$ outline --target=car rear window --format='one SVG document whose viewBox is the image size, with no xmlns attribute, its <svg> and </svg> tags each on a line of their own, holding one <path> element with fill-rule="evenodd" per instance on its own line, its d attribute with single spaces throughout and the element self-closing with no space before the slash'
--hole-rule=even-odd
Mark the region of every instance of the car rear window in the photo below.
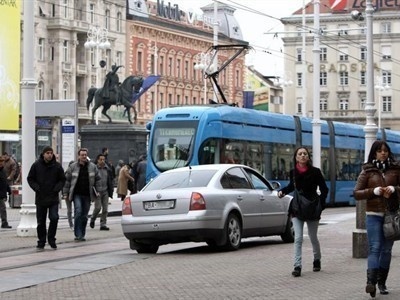
<svg viewBox="0 0 400 300">
<path fill-rule="evenodd" d="M 191 187 L 206 187 L 213 176 L 217 171 L 215 170 L 200 170 L 192 171 L 188 170 L 187 172 L 176 172 L 168 174 L 162 173 L 153 180 L 148 185 L 145 189 L 147 191 L 151 190 L 166 189 L 182 188 Z"/>
</svg>

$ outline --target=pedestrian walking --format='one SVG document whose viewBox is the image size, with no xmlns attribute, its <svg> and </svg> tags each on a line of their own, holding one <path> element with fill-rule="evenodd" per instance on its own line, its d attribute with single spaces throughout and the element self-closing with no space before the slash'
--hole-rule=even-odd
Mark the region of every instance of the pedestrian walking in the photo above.
<svg viewBox="0 0 400 300">
<path fill-rule="evenodd" d="M 92 162 L 88 160 L 88 151 L 85 147 L 78 150 L 78 161 L 73 163 L 67 168 L 66 174 L 66 182 L 63 189 L 63 197 L 68 200 L 74 202 L 74 227 L 75 241 L 85 241 L 86 229 L 91 202 L 95 200 L 98 195 L 97 191 L 100 187 L 100 176 L 96 165 Z"/>
<path fill-rule="evenodd" d="M 386 283 L 390 267 L 392 253 L 392 249 L 394 242 L 386 239 L 383 233 L 383 228 L 384 214 L 387 209 L 396 211 L 399 207 L 400 177 L 400 165 L 395 159 L 388 144 L 384 141 L 375 141 L 372 145 L 369 153 L 367 162 L 363 164 L 362 169 L 358 177 L 356 185 L 354 189 L 354 198 L 357 200 L 366 200 L 366 226 L 369 249 L 367 263 L 367 282 L 365 290 L 374 298 L 376 294 L 376 283 L 381 294 L 388 294 Z"/>
<path fill-rule="evenodd" d="M 73 212 L 72 205 L 72 201 L 63 197 L 66 204 L 67 210 L 67 217 L 69 226 L 71 230 L 74 230 L 73 214 L 71 213 Z M 69 166 L 73 163 L 75 162 L 73 160 L 69 162 Z"/>
<path fill-rule="evenodd" d="M 3 153 L 4 165 L 4 171 L 5 171 L 8 184 L 10 186 L 14 184 L 14 180 L 16 176 L 17 172 L 17 164 L 15 160 L 6 152 Z"/>
<path fill-rule="evenodd" d="M 146 177 L 147 161 L 147 157 L 146 155 L 142 155 L 140 160 L 137 166 L 136 167 L 137 180 L 136 183 L 137 191 L 140 191 L 146 184 Z"/>
<path fill-rule="evenodd" d="M 317 234 L 318 230 L 320 216 L 322 211 L 325 207 L 325 203 L 328 192 L 328 188 L 320 169 L 316 167 L 312 166 L 311 156 L 307 148 L 303 147 L 299 147 L 294 151 L 293 162 L 294 167 L 290 172 L 290 179 L 289 184 L 277 192 L 280 198 L 292 192 L 296 189 L 302 193 L 307 199 L 312 200 L 319 201 L 321 209 L 311 218 L 306 218 L 300 214 L 302 207 L 298 208 L 294 203 L 295 199 L 292 200 L 289 209 L 289 213 L 292 218 L 293 226 L 295 234 L 294 249 L 294 269 L 291 274 L 295 277 L 301 276 L 302 264 L 302 253 L 303 233 L 304 223 L 307 223 L 308 233 L 313 249 L 313 271 L 317 272 L 321 270 L 321 254 L 320 245 Z M 319 188 L 320 194 L 316 193 Z"/>
<path fill-rule="evenodd" d="M 1 156 L 0 157 L 0 212 L 1 224 L 1 228 L 4 228 L 9 229 L 13 227 L 8 224 L 7 217 L 7 212 L 6 208 L 7 194 L 11 194 L 10 186 L 8 185 L 7 178 L 4 168 L 5 159 Z"/>
<path fill-rule="evenodd" d="M 60 163 L 56 161 L 56 160 L 53 150 L 50 146 L 46 146 L 43 150 L 38 159 L 32 164 L 27 177 L 27 181 L 29 185 L 35 193 L 36 216 L 37 224 L 37 234 L 38 240 L 36 249 L 43 250 L 47 241 L 52 249 L 57 249 L 56 240 L 56 235 L 59 217 L 59 203 L 60 199 L 59 194 L 65 183 L 65 178 L 64 171 Z M 48 231 L 46 224 L 47 214 L 50 221 L 49 224 Z"/>
<path fill-rule="evenodd" d="M 96 219 L 101 210 L 102 211 L 100 219 L 100 230 L 109 230 L 109 227 L 107 225 L 107 218 L 108 212 L 109 198 L 113 196 L 113 180 L 112 171 L 106 163 L 106 158 L 104 154 L 99 154 L 96 160 L 100 178 L 98 192 L 99 196 L 95 199 L 94 204 L 94 208 L 91 219 L 90 223 L 90 227 L 94 229 Z"/>
<path fill-rule="evenodd" d="M 134 182 L 134 178 L 130 175 L 130 166 L 131 165 L 127 164 L 123 166 L 122 166 L 120 170 L 118 179 L 117 192 L 119 198 L 120 196 L 121 200 L 122 201 L 123 201 L 128 193 L 128 182 L 129 180 L 133 182 Z"/>
</svg>

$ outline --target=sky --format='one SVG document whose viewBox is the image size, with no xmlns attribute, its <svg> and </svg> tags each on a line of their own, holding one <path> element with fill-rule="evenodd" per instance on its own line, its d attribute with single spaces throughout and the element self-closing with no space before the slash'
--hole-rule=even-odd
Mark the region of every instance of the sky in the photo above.
<svg viewBox="0 0 400 300">
<path fill-rule="evenodd" d="M 255 66 L 256 70 L 267 76 L 272 75 L 283 76 L 283 60 L 282 55 L 278 53 L 282 48 L 282 42 L 279 33 L 283 33 L 283 26 L 279 20 L 280 18 L 290 16 L 297 10 L 303 7 L 303 0 L 220 0 L 220 2 L 230 5 L 236 8 L 234 15 L 240 25 L 243 35 L 243 39 L 251 44 L 251 46 L 258 46 L 257 49 L 262 49 L 271 53 L 266 53 L 260 50 L 250 52 L 246 58 L 246 64 Z M 199 8 L 215 2 L 211 0 L 164 0 L 164 2 L 168 2 L 179 5 L 180 9 L 185 10 L 191 9 L 200 14 L 203 12 Z M 278 39 L 274 37 L 274 33 L 278 33 Z M 309 0 L 304 1 L 307 4 Z"/>
</svg>

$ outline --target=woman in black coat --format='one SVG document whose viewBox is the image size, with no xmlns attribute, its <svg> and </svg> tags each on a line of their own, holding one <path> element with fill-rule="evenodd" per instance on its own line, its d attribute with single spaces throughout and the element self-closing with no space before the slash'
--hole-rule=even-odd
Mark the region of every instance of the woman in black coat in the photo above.
<svg viewBox="0 0 400 300">
<path fill-rule="evenodd" d="M 320 201 L 320 208 L 313 217 L 308 218 L 301 215 L 301 203 L 297 202 L 294 197 L 289 208 L 289 214 L 291 215 L 295 234 L 294 251 L 294 269 L 292 274 L 295 278 L 301 276 L 302 262 L 302 248 L 304 223 L 307 223 L 308 233 L 312 246 L 314 255 L 313 268 L 314 273 L 321 270 L 321 254 L 319 241 L 317 235 L 319 223 L 320 215 L 325 206 L 326 198 L 328 194 L 328 188 L 320 169 L 312 166 L 311 156 L 308 150 L 304 147 L 298 147 L 294 153 L 293 161 L 295 168 L 290 171 L 290 180 L 289 184 L 278 192 L 278 196 L 282 197 L 292 192 L 296 189 L 302 193 L 307 199 Z"/>
</svg>

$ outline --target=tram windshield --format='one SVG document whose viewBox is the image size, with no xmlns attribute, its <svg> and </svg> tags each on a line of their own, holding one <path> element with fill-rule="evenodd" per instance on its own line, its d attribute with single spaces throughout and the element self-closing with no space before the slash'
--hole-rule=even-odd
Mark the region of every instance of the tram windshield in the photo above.
<svg viewBox="0 0 400 300">
<path fill-rule="evenodd" d="M 182 167 L 188 165 L 193 152 L 192 150 L 198 125 L 197 121 L 190 121 L 186 122 L 157 122 L 154 130 L 152 150 L 152 158 L 157 168 L 162 172 L 171 169 Z"/>
</svg>

